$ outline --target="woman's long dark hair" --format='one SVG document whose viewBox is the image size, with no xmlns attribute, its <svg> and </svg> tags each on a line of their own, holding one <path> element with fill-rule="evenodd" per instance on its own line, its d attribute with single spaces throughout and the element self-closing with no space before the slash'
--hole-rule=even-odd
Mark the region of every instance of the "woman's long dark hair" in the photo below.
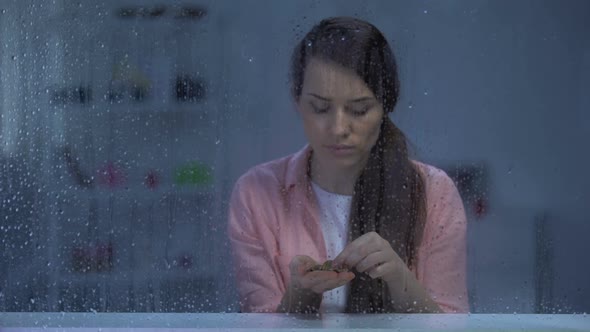
<svg viewBox="0 0 590 332">
<path fill-rule="evenodd" d="M 396 60 L 387 41 L 381 32 L 372 24 L 358 19 L 346 17 L 336 17 L 323 20 L 311 29 L 295 48 L 291 59 L 291 71 L 292 95 L 298 101 L 301 94 L 305 70 L 311 57 L 331 62 L 353 71 L 367 84 L 382 105 L 384 112 L 379 138 L 370 153 L 368 163 L 357 180 L 355 186 L 351 209 L 348 240 L 351 241 L 368 232 L 374 231 L 389 242 L 398 255 L 411 267 L 414 262 L 416 249 L 421 240 L 426 214 L 423 180 L 416 167 L 409 158 L 405 135 L 393 123 L 388 116 L 394 109 L 399 97 L 400 86 L 398 76 Z M 367 274 L 356 273 L 357 277 L 352 281 L 347 304 L 347 312 L 393 312 L 398 305 L 390 298 L 385 283 L 379 279 L 372 280 Z"/>
</svg>

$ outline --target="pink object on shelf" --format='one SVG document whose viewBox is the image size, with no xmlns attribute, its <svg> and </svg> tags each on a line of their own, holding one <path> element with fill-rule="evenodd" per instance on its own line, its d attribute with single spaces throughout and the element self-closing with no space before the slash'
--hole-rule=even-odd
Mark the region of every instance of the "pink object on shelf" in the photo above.
<svg viewBox="0 0 590 332">
<path fill-rule="evenodd" d="M 116 165 L 112 162 L 108 162 L 107 164 L 98 170 L 98 179 L 100 184 L 108 187 L 109 188 L 115 188 L 123 185 L 126 181 L 126 177 L 123 169 Z"/>
</svg>

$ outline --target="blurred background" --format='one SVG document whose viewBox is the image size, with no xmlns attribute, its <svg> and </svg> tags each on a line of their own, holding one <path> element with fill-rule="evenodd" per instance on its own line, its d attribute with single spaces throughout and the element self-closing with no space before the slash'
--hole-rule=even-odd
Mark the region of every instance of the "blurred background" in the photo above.
<svg viewBox="0 0 590 332">
<path fill-rule="evenodd" d="M 227 203 L 234 181 L 251 166 L 298 151 L 307 142 L 289 96 L 287 69 L 292 48 L 311 26 L 326 16 L 351 15 L 374 23 L 391 42 L 400 66 L 402 95 L 393 117 L 410 138 L 415 158 L 442 168 L 456 181 L 468 214 L 468 276 L 471 311 L 477 313 L 578 313 L 590 311 L 590 265 L 585 255 L 590 251 L 589 182 L 590 91 L 590 0 L 456 1 L 228 1 L 65 1 L 1 0 L 0 5 L 0 311 L 175 312 L 236 312 L 238 307 L 225 231 Z"/>
</svg>

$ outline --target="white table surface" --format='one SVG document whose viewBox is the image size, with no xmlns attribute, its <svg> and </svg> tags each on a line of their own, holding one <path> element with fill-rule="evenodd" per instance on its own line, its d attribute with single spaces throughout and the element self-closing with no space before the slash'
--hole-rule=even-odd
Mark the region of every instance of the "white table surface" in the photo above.
<svg viewBox="0 0 590 332">
<path fill-rule="evenodd" d="M 86 332 L 90 331 L 113 332 L 135 331 L 139 332 L 222 331 L 291 331 L 295 330 L 314 331 L 324 330 L 341 331 L 506 331 L 590 331 L 590 315 L 570 315 L 496 314 L 383 314 L 376 315 L 344 314 L 330 314 L 321 316 L 311 315 L 259 314 L 218 313 L 210 314 L 161 313 L 0 313 L 0 332 L 52 332 L 56 331 L 73 332 Z"/>
</svg>

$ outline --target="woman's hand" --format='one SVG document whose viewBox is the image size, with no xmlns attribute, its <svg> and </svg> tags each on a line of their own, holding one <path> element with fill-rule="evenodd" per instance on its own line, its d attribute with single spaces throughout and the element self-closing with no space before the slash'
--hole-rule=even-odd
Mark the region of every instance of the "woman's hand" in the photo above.
<svg viewBox="0 0 590 332">
<path fill-rule="evenodd" d="M 337 265 L 345 265 L 351 268 L 355 267 L 358 272 L 366 272 L 372 279 L 381 278 L 390 285 L 400 278 L 397 278 L 402 275 L 406 266 L 403 261 L 392 248 L 388 241 L 375 232 L 370 232 L 361 236 L 346 246 L 344 250 L 334 259 L 333 263 Z"/>
<path fill-rule="evenodd" d="M 416 279 L 413 273 L 392 248 L 388 242 L 375 232 L 371 232 L 363 235 L 352 242 L 334 259 L 333 263 L 341 265 L 344 264 L 352 268 L 353 266 L 359 272 L 366 272 L 372 279 L 379 278 L 384 280 L 388 286 L 390 297 L 395 300 L 395 305 L 394 310 L 400 312 L 413 312 L 432 313 L 441 312 L 440 307 L 433 300 L 429 294 Z"/>
<path fill-rule="evenodd" d="M 291 261 L 289 266 L 291 278 L 291 286 L 296 290 L 309 290 L 318 294 L 340 287 L 351 281 L 355 277 L 354 273 L 350 272 L 320 271 L 312 271 L 312 268 L 318 264 L 318 263 L 308 256 L 295 256 Z"/>
<path fill-rule="evenodd" d="M 306 313 L 318 313 L 321 302 L 323 292 L 339 287 L 349 282 L 354 278 L 354 274 L 350 272 L 320 271 L 312 271 L 312 268 L 318 264 L 311 258 L 307 256 L 295 256 L 289 264 L 291 280 L 281 302 L 277 308 L 277 312 Z"/>
</svg>

